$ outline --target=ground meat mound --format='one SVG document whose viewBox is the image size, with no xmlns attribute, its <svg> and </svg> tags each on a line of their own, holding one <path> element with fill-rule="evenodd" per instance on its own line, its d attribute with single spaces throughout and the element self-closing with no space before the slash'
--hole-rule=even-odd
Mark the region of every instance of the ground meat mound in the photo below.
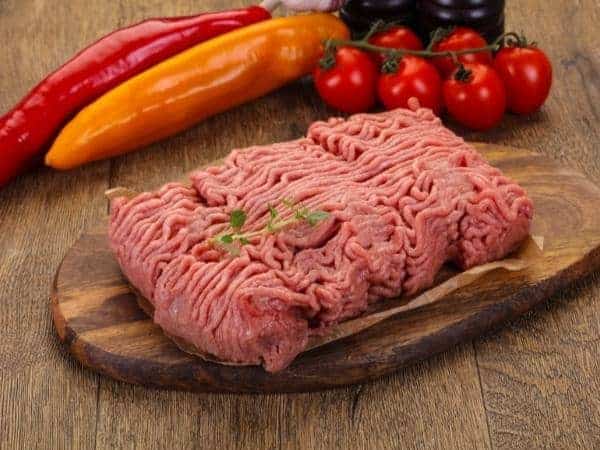
<svg viewBox="0 0 600 450">
<path fill-rule="evenodd" d="M 429 109 L 405 110 L 401 109 L 379 114 L 359 114 L 346 119 L 335 118 L 311 125 L 306 137 L 295 141 L 232 151 L 223 164 L 192 173 L 190 186 L 171 182 L 155 192 L 143 193 L 131 199 L 119 198 L 112 201 L 109 240 L 125 276 L 155 307 L 154 321 L 168 333 L 223 361 L 263 365 L 269 372 L 284 369 L 305 348 L 311 334 L 324 332 L 330 326 L 363 313 L 371 302 L 416 292 L 431 285 L 437 272 L 446 261 L 467 268 L 506 256 L 528 235 L 534 207 L 522 188 L 489 164 L 468 144 L 444 127 Z M 280 203 L 283 198 L 329 213 L 329 217 L 314 227 L 304 223 L 273 235 L 254 238 L 234 257 L 208 242 L 227 228 L 231 211 L 242 208 L 248 215 L 243 231 L 262 230 L 269 217 L 269 205 L 275 205 L 283 218 L 292 213 Z"/>
</svg>

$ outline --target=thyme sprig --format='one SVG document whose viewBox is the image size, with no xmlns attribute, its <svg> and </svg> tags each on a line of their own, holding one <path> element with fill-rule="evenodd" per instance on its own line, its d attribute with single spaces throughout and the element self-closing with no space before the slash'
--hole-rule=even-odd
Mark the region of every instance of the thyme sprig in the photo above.
<svg viewBox="0 0 600 450">
<path fill-rule="evenodd" d="M 307 223 L 311 226 L 315 226 L 329 217 L 329 213 L 319 210 L 312 210 L 302 205 L 298 205 L 287 199 L 283 199 L 280 203 L 293 212 L 290 218 L 283 219 L 276 208 L 272 205 L 268 205 L 269 211 L 269 219 L 264 227 L 259 230 L 248 232 L 242 232 L 242 229 L 246 222 L 247 218 L 246 212 L 240 209 L 233 210 L 230 215 L 229 227 L 223 232 L 217 235 L 210 240 L 211 244 L 221 248 L 236 256 L 238 255 L 241 247 L 250 243 L 250 240 L 254 237 L 278 233 L 282 230 L 300 223 Z"/>
</svg>

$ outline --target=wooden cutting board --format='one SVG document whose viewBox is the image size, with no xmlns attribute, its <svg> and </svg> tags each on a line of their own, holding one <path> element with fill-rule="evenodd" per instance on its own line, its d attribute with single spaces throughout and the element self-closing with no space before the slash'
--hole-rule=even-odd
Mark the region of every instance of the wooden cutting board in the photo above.
<svg viewBox="0 0 600 450">
<path fill-rule="evenodd" d="M 107 245 L 106 223 L 102 223 L 82 236 L 69 251 L 57 272 L 51 296 L 54 322 L 59 336 L 74 356 L 85 366 L 120 380 L 149 386 L 202 391 L 268 392 L 292 392 L 318 390 L 370 380 L 442 351 L 462 341 L 469 340 L 523 313 L 561 288 L 600 266 L 600 190 L 581 174 L 528 150 L 481 144 L 475 144 L 487 159 L 525 187 L 535 203 L 535 215 L 532 234 L 544 237 L 544 251 L 520 256 L 533 260 L 528 269 L 515 273 L 497 271 L 450 295 L 439 303 L 389 319 L 363 332 L 300 355 L 288 369 L 271 375 L 259 367 L 229 367 L 203 361 L 179 350 L 139 307 Z"/>
</svg>

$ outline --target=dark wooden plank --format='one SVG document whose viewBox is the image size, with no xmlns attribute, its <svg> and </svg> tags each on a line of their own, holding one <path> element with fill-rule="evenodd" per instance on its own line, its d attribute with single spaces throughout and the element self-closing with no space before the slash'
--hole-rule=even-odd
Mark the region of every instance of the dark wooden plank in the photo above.
<svg viewBox="0 0 600 450">
<path fill-rule="evenodd" d="M 484 413 L 477 390 L 479 386 L 476 367 L 473 361 L 471 344 L 467 344 L 421 363 L 379 380 L 347 389 L 326 392 L 317 396 L 313 394 L 289 395 L 284 398 L 283 410 L 289 412 L 283 415 L 282 434 L 283 449 L 296 449 L 313 448 L 320 449 L 343 448 L 406 449 L 490 449 Z"/>
<path fill-rule="evenodd" d="M 272 448 L 297 449 L 364 448 L 393 449 L 452 448 L 489 449 L 483 409 L 474 401 L 473 392 L 478 392 L 476 369 L 472 359 L 470 345 L 393 376 L 367 385 L 320 393 L 275 395 L 233 395 L 223 394 L 197 395 L 181 392 L 168 392 L 127 385 L 107 379 L 103 380 L 100 401 L 102 412 L 98 426 L 98 448 L 150 448 L 158 442 L 172 442 L 174 448 L 216 448 L 231 449 Z M 435 404 L 444 406 L 435 412 Z"/>
<path fill-rule="evenodd" d="M 126 385 L 109 380 L 103 383 L 100 399 L 102 411 L 98 425 L 98 448 L 161 448 L 194 449 L 201 448 L 214 449 L 257 448 L 272 449 L 279 448 L 279 436 L 277 432 L 281 410 L 279 406 L 280 397 L 270 396 L 195 395 L 181 392 L 167 392 Z"/>
<path fill-rule="evenodd" d="M 600 281 L 596 273 L 571 289 L 562 291 L 549 302 L 501 332 L 475 343 L 493 448 L 502 449 L 561 448 L 600 449 L 600 302 Z M 568 2 L 536 0 L 523 1 L 509 0 L 507 7 L 509 27 L 523 30 L 546 50 L 554 63 L 555 81 L 551 97 L 542 112 L 525 120 L 509 117 L 502 128 L 487 136 L 489 140 L 527 145 L 583 172 L 596 183 L 600 182 L 600 163 L 598 152 L 600 142 L 599 113 L 600 98 L 599 55 L 594 30 L 600 21 L 600 9 L 597 1 Z"/>
<path fill-rule="evenodd" d="M 66 174 L 56 174 L 41 168 L 19 179 L 0 192 L 0 329 L 0 448 L 93 448 L 95 440 L 97 377 L 74 362 L 57 342 L 48 307 L 49 286 L 52 282 L 54 268 L 82 231 L 105 214 L 106 208 L 102 195 L 108 184 L 109 163 L 103 162 Z M 0 4 L 0 60 L 0 111 L 4 112 L 47 72 L 59 65 L 82 45 L 114 26 L 114 21 L 92 16 L 84 0 L 70 2 L 2 0 Z"/>
</svg>

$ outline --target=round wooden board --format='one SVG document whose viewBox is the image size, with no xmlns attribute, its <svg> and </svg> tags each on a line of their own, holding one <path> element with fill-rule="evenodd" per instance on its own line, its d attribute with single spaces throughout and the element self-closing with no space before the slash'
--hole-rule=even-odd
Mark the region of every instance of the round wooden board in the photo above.
<svg viewBox="0 0 600 450">
<path fill-rule="evenodd" d="M 52 307 L 54 322 L 60 338 L 79 361 L 86 366 L 120 380 L 149 386 L 202 391 L 268 392 L 293 392 L 317 390 L 366 381 L 383 375 L 447 349 L 459 342 L 473 338 L 526 311 L 565 285 L 585 275 L 600 265 L 600 190 L 582 175 L 529 150 L 475 144 L 489 161 L 525 187 L 535 203 L 534 235 L 544 237 L 544 252 L 526 255 L 534 260 L 530 268 L 518 273 L 495 272 L 436 304 L 388 320 L 364 332 L 300 355 L 288 369 L 271 375 L 259 367 L 231 367 L 205 362 L 178 349 L 139 307 L 107 245 L 106 222 L 84 234 L 69 251 L 58 270 L 52 292 Z"/>
</svg>

